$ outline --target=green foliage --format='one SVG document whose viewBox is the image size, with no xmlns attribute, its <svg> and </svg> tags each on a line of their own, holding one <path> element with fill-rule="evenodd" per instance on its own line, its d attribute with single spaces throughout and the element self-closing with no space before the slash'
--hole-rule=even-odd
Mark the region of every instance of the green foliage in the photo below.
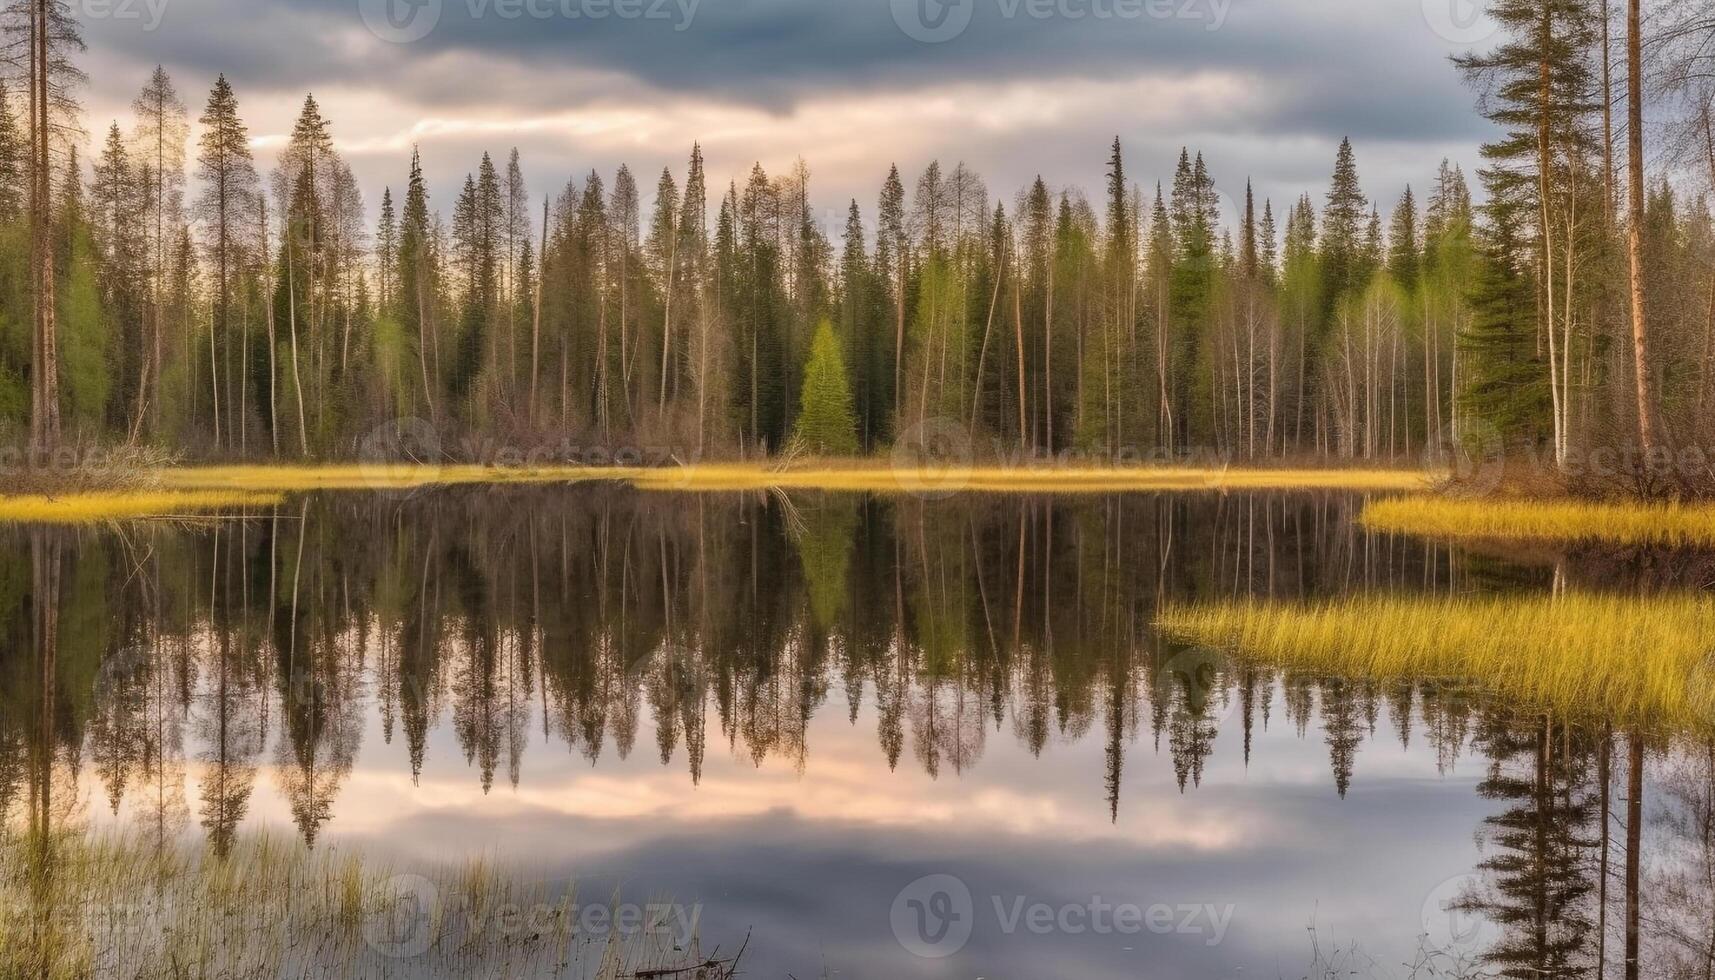
<svg viewBox="0 0 1715 980">
<path fill-rule="evenodd" d="M 1496 224 L 1485 239 L 1476 279 L 1469 297 L 1473 318 L 1458 340 L 1470 368 L 1459 393 L 1468 411 L 1496 428 L 1509 444 L 1540 444 L 1549 425 L 1548 373 L 1537 357 L 1535 329 L 1535 291 L 1529 278 L 1513 264 L 1519 251 L 1512 210 L 1498 204 L 1490 207 Z"/>
<path fill-rule="evenodd" d="M 847 608 L 850 591 L 849 576 L 855 544 L 858 498 L 852 495 L 820 495 L 803 510 L 804 530 L 797 537 L 796 542 L 805 578 L 812 619 L 817 628 L 826 631 L 838 626 Z"/>
<path fill-rule="evenodd" d="M 69 259 L 60 284 L 59 325 L 60 362 L 64 420 L 69 430 L 97 438 L 105 418 L 112 387 L 113 353 L 110 346 L 110 327 L 97 280 L 97 262 L 87 229 L 80 222 L 72 229 Z"/>
<path fill-rule="evenodd" d="M 797 429 L 798 437 L 810 451 L 834 455 L 852 454 L 857 451 L 856 424 L 853 402 L 841 347 L 831 322 L 824 320 L 817 328 L 812 344 L 810 358 L 805 370 Z"/>
</svg>

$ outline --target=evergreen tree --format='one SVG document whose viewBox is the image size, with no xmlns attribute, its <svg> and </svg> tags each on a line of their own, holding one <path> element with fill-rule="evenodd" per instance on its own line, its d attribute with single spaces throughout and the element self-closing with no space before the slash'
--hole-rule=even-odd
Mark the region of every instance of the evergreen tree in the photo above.
<svg viewBox="0 0 1715 980">
<path fill-rule="evenodd" d="M 0 223 L 8 223 L 18 220 L 23 214 L 25 200 L 28 144 L 19 127 L 12 105 L 12 98 L 5 80 L 0 80 Z"/>
<path fill-rule="evenodd" d="M 904 347 L 907 301 L 911 271 L 910 243 L 906 230 L 904 208 L 904 191 L 897 165 L 891 167 L 879 196 L 876 250 L 876 281 L 885 299 L 892 329 L 885 349 L 891 363 L 890 382 L 885 392 L 878 392 L 878 401 L 887 405 L 896 423 L 901 411 L 900 400 L 903 396 Z"/>
<path fill-rule="evenodd" d="M 1471 322 L 1457 341 L 1467 367 L 1461 382 L 1460 398 L 1467 411 L 1500 433 L 1509 445 L 1537 445 L 1544 436 L 1548 410 L 1547 376 L 1537 362 L 1535 319 L 1535 292 L 1527 275 L 1515 264 L 1520 256 L 1518 201 L 1500 197 L 1492 200 L 1488 210 L 1490 220 L 1470 298 Z"/>
<path fill-rule="evenodd" d="M 239 229 L 250 212 L 250 200 L 257 188 L 257 178 L 250 149 L 248 130 L 239 116 L 236 95 L 223 74 L 217 80 L 200 121 L 203 128 L 198 161 L 203 190 L 197 208 L 211 235 L 207 255 L 215 276 L 215 320 L 210 326 L 211 400 L 215 443 L 220 444 L 224 401 L 228 434 L 240 423 L 231 417 L 238 408 L 230 400 L 234 386 L 221 380 L 231 381 L 230 349 L 223 360 L 218 345 L 234 331 L 231 310 L 233 274 L 239 263 Z"/>
<path fill-rule="evenodd" d="M 383 193 L 376 239 L 376 255 L 378 278 L 378 314 L 383 317 L 390 317 L 394 311 L 399 258 L 399 224 L 391 189 L 387 186 Z"/>
<path fill-rule="evenodd" d="M 1413 192 L 1408 184 L 1393 214 L 1389 237 L 1389 254 L 1388 269 L 1397 284 L 1407 292 L 1415 291 L 1419 283 L 1421 252 L 1417 228 L 1417 209 Z"/>
<path fill-rule="evenodd" d="M 856 422 L 851 392 L 840 343 L 831 322 L 824 320 L 818 327 L 814 337 L 801 391 L 801 405 L 796 429 L 797 436 L 810 451 L 826 455 L 849 455 L 857 451 Z"/>
<path fill-rule="evenodd" d="M 397 264 L 399 319 L 407 334 L 415 337 L 423 403 L 428 415 L 433 418 L 436 408 L 435 398 L 439 368 L 435 304 L 439 289 L 430 220 L 427 189 L 419 152 L 413 149 L 412 157 L 400 227 Z"/>
<path fill-rule="evenodd" d="M 1352 291 L 1362 288 L 1367 278 L 1363 257 L 1365 241 L 1363 224 L 1369 210 L 1368 203 L 1360 188 L 1353 148 L 1349 138 L 1342 140 L 1336 159 L 1335 168 L 1321 221 L 1321 262 L 1324 281 L 1323 298 L 1326 310 L 1331 311 L 1339 301 Z"/>
</svg>

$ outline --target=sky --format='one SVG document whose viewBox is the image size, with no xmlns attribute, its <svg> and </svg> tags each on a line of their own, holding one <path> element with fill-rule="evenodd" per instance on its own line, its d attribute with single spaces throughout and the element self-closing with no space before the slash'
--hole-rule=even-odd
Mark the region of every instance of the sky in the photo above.
<svg viewBox="0 0 1715 980">
<path fill-rule="evenodd" d="M 649 197 L 664 166 L 681 180 L 693 140 L 703 145 L 712 184 L 745 177 L 755 161 L 773 174 L 804 158 L 811 171 L 812 202 L 828 232 L 836 234 L 854 197 L 870 216 L 889 165 L 897 162 L 909 186 L 930 160 L 970 165 L 1007 204 L 1034 177 L 1100 197 L 1111 141 L 1121 139 L 1130 179 L 1147 187 L 1170 178 L 1181 146 L 1203 153 L 1222 197 L 1237 202 L 1248 178 L 1278 212 L 1305 190 L 1322 199 L 1340 138 L 1352 138 L 1365 188 L 1387 212 L 1407 183 L 1426 187 L 1444 156 L 1475 172 L 1478 145 L 1491 134 L 1448 56 L 1493 40 L 1478 0 L 69 0 L 89 41 L 88 127 L 97 139 L 112 119 L 129 128 L 131 100 L 155 63 L 166 66 L 194 120 L 220 72 L 234 84 L 263 169 L 270 168 L 306 93 L 314 92 L 374 214 L 384 187 L 402 188 L 413 144 L 421 147 L 434 205 L 444 210 L 486 149 L 500 161 L 516 146 L 533 196 L 558 192 L 570 177 L 629 165 Z"/>
</svg>

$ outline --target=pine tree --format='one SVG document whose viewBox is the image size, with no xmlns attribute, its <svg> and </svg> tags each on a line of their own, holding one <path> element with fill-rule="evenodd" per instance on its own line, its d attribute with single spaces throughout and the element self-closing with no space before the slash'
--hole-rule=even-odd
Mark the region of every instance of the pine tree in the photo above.
<svg viewBox="0 0 1715 980">
<path fill-rule="evenodd" d="M 378 315 L 383 318 L 390 317 L 394 313 L 395 292 L 398 270 L 399 229 L 398 218 L 390 186 L 386 187 L 382 197 L 376 241 L 376 252 L 378 279 Z"/>
<path fill-rule="evenodd" d="M 1408 293 L 1416 290 L 1420 279 L 1421 251 L 1417 228 L 1417 212 L 1415 199 L 1409 184 L 1394 211 L 1390 228 L 1388 269 L 1397 284 Z"/>
<path fill-rule="evenodd" d="M 701 144 L 694 144 L 688 166 L 679 222 L 679 262 L 688 285 L 685 292 L 689 305 L 681 322 L 695 323 L 694 352 L 687 358 L 694 373 L 697 404 L 697 455 L 701 456 L 707 445 L 708 412 L 717 360 L 715 322 L 718 300 L 710 294 L 707 184 Z"/>
<path fill-rule="evenodd" d="M 143 360 L 133 432 L 138 433 L 146 415 L 159 422 L 160 384 L 165 358 L 164 293 L 168 265 L 169 227 L 176 219 L 177 200 L 183 181 L 185 142 L 188 135 L 187 113 L 168 74 L 158 65 L 132 106 L 138 122 L 134 137 L 148 191 L 145 197 L 145 225 L 152 234 L 147 264 L 151 295 L 149 313 L 150 326 L 149 353 Z"/>
<path fill-rule="evenodd" d="M 1468 367 L 1461 380 L 1460 400 L 1469 413 L 1499 432 L 1509 446 L 1538 444 L 1544 436 L 1549 408 L 1546 374 L 1537 361 L 1535 318 L 1535 292 L 1526 274 L 1516 266 L 1521 253 L 1518 233 L 1521 205 L 1517 200 L 1498 196 L 1488 204 L 1489 226 L 1482 243 L 1482 253 L 1470 298 L 1471 322 L 1457 341 Z"/>
<path fill-rule="evenodd" d="M 26 178 L 28 145 L 19 127 L 11 102 L 11 95 L 4 80 L 0 80 L 0 222 L 10 223 L 22 216 L 26 194 L 25 182 Z"/>
<path fill-rule="evenodd" d="M 1363 287 L 1366 277 L 1363 258 L 1364 244 L 1364 223 L 1370 209 L 1360 187 L 1352 144 L 1348 138 L 1341 141 L 1325 209 L 1322 215 L 1321 260 L 1324 279 L 1323 298 L 1326 310 L 1331 311 L 1346 295 Z"/>
<path fill-rule="evenodd" d="M 30 294 L 32 309 L 32 351 L 29 367 L 31 385 L 30 440 L 32 449 L 50 451 L 57 448 L 61 431 L 60 362 L 58 349 L 54 175 L 57 155 L 71 152 L 82 133 L 75 90 L 87 79 L 73 58 L 86 49 L 73 10 L 65 0 L 29 0 L 11 6 L 5 25 L 14 49 L 28 45 L 28 55 L 20 60 L 28 69 L 30 120 L 27 128 L 32 152 L 29 166 Z M 81 180 L 81 175 L 69 174 L 68 179 Z"/>
<path fill-rule="evenodd" d="M 851 392 L 840 343 L 831 322 L 823 319 L 815 333 L 801 391 L 801 405 L 795 433 L 807 450 L 824 455 L 851 455 L 857 451 L 856 423 Z"/>
<path fill-rule="evenodd" d="M 675 347 L 674 322 L 675 300 L 682 287 L 678 251 L 683 239 L 679 232 L 679 190 L 669 168 L 663 168 L 656 190 L 655 206 L 645 247 L 653 283 L 662 303 L 658 392 L 658 410 L 664 413 L 678 386 L 680 376 L 679 359 L 683 354 Z"/>
<path fill-rule="evenodd" d="M 1154 328 L 1156 391 L 1157 398 L 1156 443 L 1170 453 L 1174 452 L 1176 427 L 1175 402 L 1173 395 L 1173 351 L 1176 345 L 1173 328 L 1172 295 L 1177 248 L 1172 220 L 1161 185 L 1158 181 L 1150 220 L 1150 238 L 1146 260 Z"/>
<path fill-rule="evenodd" d="M 421 165 L 420 153 L 414 148 L 400 226 L 397 265 L 399 318 L 409 333 L 415 334 L 424 405 L 430 417 L 435 413 L 435 396 L 439 371 L 435 302 L 439 289 L 431 231 L 427 189 Z"/>
<path fill-rule="evenodd" d="M 910 246 L 905 224 L 903 185 L 896 165 L 890 168 L 879 197 L 876 254 L 876 281 L 886 295 L 893 325 L 892 336 L 888 348 L 892 363 L 892 381 L 883 401 L 890 407 L 896 425 L 902 413 L 905 331 L 908 285 L 911 273 Z"/>
<path fill-rule="evenodd" d="M 844 233 L 839 282 L 839 332 L 844 349 L 850 355 L 855 393 L 854 403 L 861 446 L 872 450 L 885 429 L 886 413 L 892 408 L 878 399 L 878 393 L 885 391 L 885 380 L 889 367 L 884 361 L 885 344 L 883 340 L 885 311 L 880 308 L 880 290 L 873 281 L 874 270 L 868 252 L 862 216 L 857 200 L 850 202 Z"/>
<path fill-rule="evenodd" d="M 1272 286 L 1276 283 L 1279 272 L 1279 252 L 1278 233 L 1271 200 L 1265 200 L 1259 232 L 1260 238 L 1260 273 L 1264 281 Z"/>
<path fill-rule="evenodd" d="M 199 175 L 204 187 L 197 208 L 212 236 L 208 247 L 210 264 L 216 275 L 216 299 L 215 320 L 210 326 L 211 397 L 215 444 L 220 445 L 223 395 L 218 363 L 220 338 L 231 333 L 231 299 L 232 273 L 238 263 L 236 232 L 249 212 L 249 202 L 256 189 L 257 179 L 249 145 L 248 129 L 239 116 L 236 95 L 224 75 L 219 76 L 200 121 L 203 131 L 200 138 Z M 237 424 L 230 418 L 234 407 L 227 402 L 228 429 Z M 232 393 L 228 383 L 225 394 Z"/>
</svg>

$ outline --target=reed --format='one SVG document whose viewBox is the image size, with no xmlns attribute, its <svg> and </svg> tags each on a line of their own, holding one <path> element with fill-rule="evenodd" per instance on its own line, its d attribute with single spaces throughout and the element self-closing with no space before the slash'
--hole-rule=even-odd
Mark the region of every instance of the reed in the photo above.
<svg viewBox="0 0 1715 980">
<path fill-rule="evenodd" d="M 1715 729 L 1715 661 L 1710 640 L 1715 634 L 1715 598 L 1692 594 L 1649 598 L 1576 593 L 1549 595 L 1444 598 L 1372 595 L 1306 603 L 1247 600 L 1171 605 L 1159 612 L 1158 625 L 1165 633 L 1185 641 L 1233 649 L 1272 665 L 1312 672 L 1384 679 L 1458 678 L 1472 681 L 1523 707 L 1549 709 L 1563 715 L 1602 717 L 1624 725 L 1691 730 Z"/>
<path fill-rule="evenodd" d="M 204 514 L 231 509 L 275 506 L 283 499 L 280 494 L 242 490 L 177 490 L 145 489 L 0 496 L 0 523 L 25 523 L 82 525 L 124 520 L 187 514 Z"/>
<path fill-rule="evenodd" d="M 424 978 L 591 977 L 614 980 L 660 970 L 677 976 L 695 952 L 695 936 L 681 949 L 674 944 L 685 937 L 647 930 L 579 933 L 571 891 L 554 896 L 487 861 L 404 876 L 357 853 L 335 849 L 310 851 L 289 839 L 261 833 L 244 837 L 223 857 L 195 844 L 159 848 L 133 835 L 114 833 L 0 833 L 0 977 L 62 978 L 123 977 L 133 980 L 270 980 L 278 978 Z M 723 978 L 731 972 L 716 964 L 704 975 Z"/>
<path fill-rule="evenodd" d="M 1586 502 L 1566 500 L 1478 500 L 1423 496 L 1411 496 L 1371 502 L 1361 514 L 1360 523 L 1373 530 L 1443 538 L 1550 541 L 1575 543 L 1590 542 L 1632 546 L 1715 547 L 1715 504 L 1694 504 L 1631 502 Z"/>
</svg>

